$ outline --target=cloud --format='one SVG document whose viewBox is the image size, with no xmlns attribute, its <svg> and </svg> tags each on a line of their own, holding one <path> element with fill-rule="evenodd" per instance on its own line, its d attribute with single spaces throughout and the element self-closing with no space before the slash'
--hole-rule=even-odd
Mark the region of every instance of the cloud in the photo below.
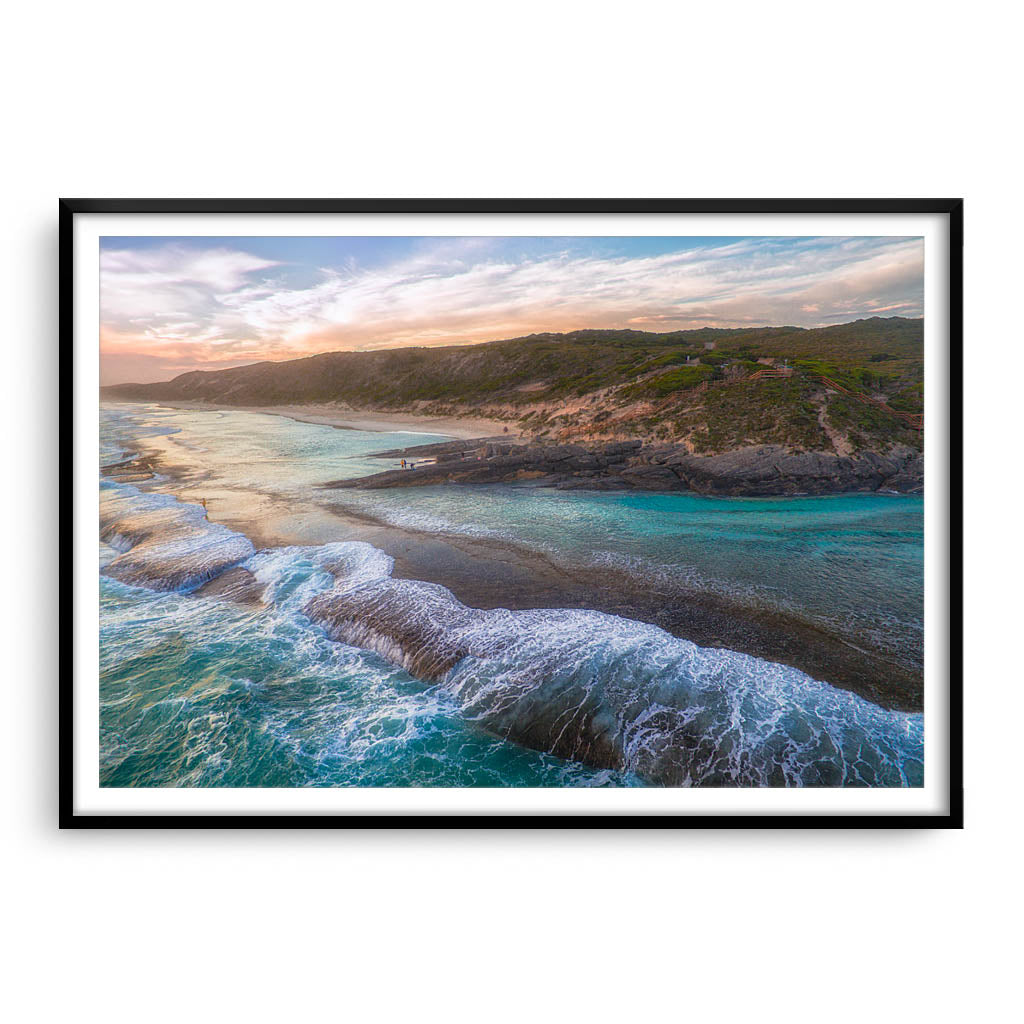
<svg viewBox="0 0 1024 1024">
<path fill-rule="evenodd" d="M 319 269 L 312 284 L 293 286 L 280 273 L 281 263 L 226 248 L 198 250 L 172 244 L 158 249 L 104 251 L 101 260 L 101 340 L 105 379 L 128 379 L 129 356 L 146 355 L 148 380 L 187 369 L 291 357 L 325 350 L 447 344 L 485 340 L 541 331 L 613 326 L 672 331 L 692 326 L 815 325 L 872 315 L 922 315 L 924 246 L 919 238 L 733 239 L 699 248 L 648 256 L 594 256 L 572 249 L 536 257 L 509 256 L 511 239 L 422 239 L 404 259 L 366 270 L 352 263 Z"/>
<path fill-rule="evenodd" d="M 229 293 L 241 287 L 252 272 L 278 265 L 271 261 L 240 252 L 223 249 L 197 251 L 170 246 L 157 250 L 101 251 L 100 263 L 102 313 L 104 317 L 175 317 L 217 298 L 218 293 Z"/>
</svg>

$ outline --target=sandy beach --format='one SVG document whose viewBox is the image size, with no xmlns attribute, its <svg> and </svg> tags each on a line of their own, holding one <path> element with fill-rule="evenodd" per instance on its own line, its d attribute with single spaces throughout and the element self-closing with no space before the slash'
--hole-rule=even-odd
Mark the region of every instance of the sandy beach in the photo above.
<svg viewBox="0 0 1024 1024">
<path fill-rule="evenodd" d="M 336 428 L 376 432 L 414 432 L 448 436 L 459 439 L 502 436 L 512 439 L 522 437 L 521 432 L 516 424 L 492 419 L 475 417 L 433 417 L 401 412 L 355 410 L 347 407 L 322 404 L 267 406 L 238 406 L 199 402 L 164 402 L 160 405 L 174 408 L 207 411 L 241 411 L 281 416 L 301 422 L 328 425 Z"/>
</svg>

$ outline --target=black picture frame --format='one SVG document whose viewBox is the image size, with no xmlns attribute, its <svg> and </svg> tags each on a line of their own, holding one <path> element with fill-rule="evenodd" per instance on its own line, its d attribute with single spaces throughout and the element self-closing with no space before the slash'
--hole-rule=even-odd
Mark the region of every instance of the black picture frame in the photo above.
<svg viewBox="0 0 1024 1024">
<path fill-rule="evenodd" d="M 936 214 L 948 217 L 949 256 L 948 279 L 949 364 L 949 588 L 948 799 L 945 814 L 744 814 L 484 815 L 140 815 L 78 814 L 74 807 L 74 683 L 72 661 L 75 616 L 73 575 L 65 572 L 60 581 L 59 760 L 58 826 L 63 829 L 100 828 L 430 828 L 887 828 L 962 828 L 964 824 L 963 751 L 963 200 L 958 198 L 644 199 L 613 198 L 475 199 L 214 199 L 67 198 L 59 200 L 59 322 L 60 528 L 61 564 L 73 563 L 74 496 L 72 442 L 76 412 L 73 383 L 74 349 L 74 221 L 77 214 L 378 214 L 382 213 L 521 214 Z"/>
</svg>

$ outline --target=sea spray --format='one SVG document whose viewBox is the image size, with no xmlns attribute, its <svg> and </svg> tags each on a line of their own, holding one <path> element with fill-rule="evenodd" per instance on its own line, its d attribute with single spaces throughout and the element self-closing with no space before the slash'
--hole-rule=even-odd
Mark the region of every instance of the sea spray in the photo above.
<svg viewBox="0 0 1024 1024">
<path fill-rule="evenodd" d="M 893 786 L 922 784 L 922 716 L 890 712 L 787 667 L 730 651 L 705 649 L 646 624 L 589 610 L 483 610 L 466 607 L 441 585 L 392 578 L 393 560 L 367 543 L 353 542 L 255 552 L 248 541 L 224 527 L 208 522 L 201 509 L 162 495 L 143 494 L 128 484 L 105 486 L 100 524 L 104 540 L 123 552 L 104 565 L 105 575 L 155 590 L 189 591 L 236 565 L 251 574 L 266 603 L 302 613 L 337 641 L 371 650 L 423 680 L 442 684 L 468 719 L 516 743 L 594 767 L 629 772 L 660 785 L 745 786 Z"/>
<path fill-rule="evenodd" d="M 730 651 L 700 648 L 650 625 L 588 610 L 485 611 L 466 607 L 440 585 L 383 577 L 379 561 L 375 575 L 349 571 L 336 560 L 337 585 L 311 599 L 304 611 L 336 640 L 368 648 L 424 679 L 439 682 L 457 698 L 465 716 L 513 741 L 594 766 L 629 771 L 660 785 L 747 786 L 902 786 L 922 784 L 922 716 L 888 711 L 788 667 Z"/>
<path fill-rule="evenodd" d="M 104 567 L 105 574 L 123 581 L 158 590 L 193 590 L 248 558 L 255 551 L 249 540 L 219 524 L 210 523 L 201 507 L 180 502 L 166 495 L 143 494 L 130 485 L 107 482 L 101 492 L 100 515 L 100 539 L 122 553 Z"/>
<path fill-rule="evenodd" d="M 241 569 L 256 580 L 263 602 L 238 603 L 210 597 L 207 587 L 191 592 L 157 591 L 101 575 L 100 652 L 100 778 L 102 786 L 305 786 L 334 787 L 481 786 L 574 787 L 640 785 L 636 776 L 594 769 L 513 744 L 487 733 L 464 718 L 453 695 L 440 686 L 429 686 L 372 652 L 333 642 L 301 612 L 301 606 L 334 581 L 319 563 L 329 549 L 276 549 L 259 552 Z M 119 554 L 101 543 L 101 566 Z M 236 572 L 229 568 L 214 584 Z"/>
</svg>

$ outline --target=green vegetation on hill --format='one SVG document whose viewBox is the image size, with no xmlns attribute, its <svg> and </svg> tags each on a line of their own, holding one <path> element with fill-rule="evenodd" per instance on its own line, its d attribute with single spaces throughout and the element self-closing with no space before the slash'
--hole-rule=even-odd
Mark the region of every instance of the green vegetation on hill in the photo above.
<svg viewBox="0 0 1024 1024">
<path fill-rule="evenodd" d="M 697 451 L 720 451 L 760 443 L 788 444 L 807 450 L 819 450 L 827 445 L 827 440 L 819 423 L 817 409 L 810 397 L 818 389 L 810 382 L 798 376 L 785 379 L 766 380 L 757 384 L 709 389 L 702 410 L 691 410 L 684 416 L 693 432 L 693 444 Z"/>
<path fill-rule="evenodd" d="M 853 446 L 886 444 L 909 433 L 896 416 L 845 397 L 840 403 L 818 380 L 822 375 L 859 394 L 876 396 L 902 412 L 920 414 L 923 400 L 923 322 L 896 317 L 867 319 L 820 329 L 789 327 L 693 330 L 659 334 L 628 330 L 584 330 L 561 334 L 543 334 L 477 345 L 328 353 L 280 363 L 266 362 L 224 370 L 186 373 L 164 384 L 120 385 L 104 389 L 105 397 L 257 406 L 314 403 L 344 403 L 355 408 L 412 409 L 445 414 L 483 414 L 521 422 L 540 436 L 629 435 L 689 440 L 701 451 L 769 440 L 801 447 L 827 447 L 832 442 L 818 415 L 825 409 L 830 426 L 849 433 Z M 761 369 L 758 359 L 792 366 L 793 378 L 728 385 Z M 695 391 L 704 380 L 719 386 Z"/>
<path fill-rule="evenodd" d="M 656 375 L 640 382 L 626 387 L 623 392 L 623 396 L 642 398 L 662 398 L 681 389 L 693 388 L 714 375 L 713 367 L 699 364 L 698 365 L 678 367 Z"/>
</svg>

